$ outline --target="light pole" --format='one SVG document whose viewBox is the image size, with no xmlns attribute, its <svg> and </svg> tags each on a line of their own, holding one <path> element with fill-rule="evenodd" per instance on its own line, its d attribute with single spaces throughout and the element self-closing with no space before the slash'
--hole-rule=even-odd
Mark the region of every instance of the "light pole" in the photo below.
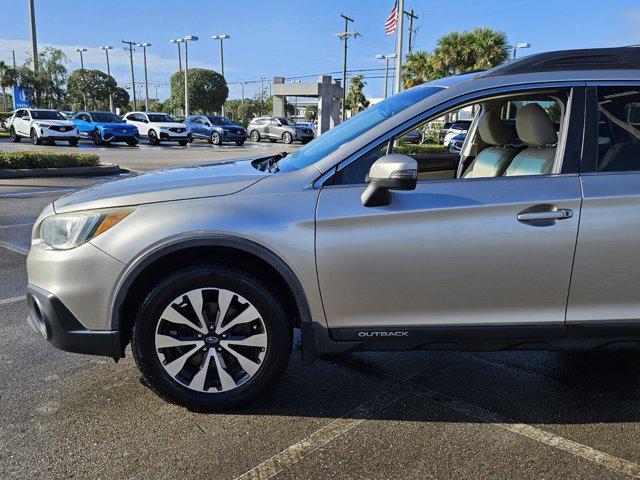
<svg viewBox="0 0 640 480">
<path fill-rule="evenodd" d="M 179 71 L 182 71 L 181 51 L 180 43 L 184 42 L 183 41 L 182 39 L 172 39 L 171 38 L 170 43 L 173 43 L 177 45 L 178 57 L 179 67 Z"/>
<path fill-rule="evenodd" d="M 225 77 L 224 70 L 223 46 L 223 41 L 230 38 L 230 36 L 225 34 L 221 34 L 223 35 L 212 35 L 212 39 L 221 41 L 220 42 L 220 56 L 221 74 L 223 78 Z M 223 102 L 222 109 L 222 114 L 224 117 L 225 113 L 225 107 Z"/>
<path fill-rule="evenodd" d="M 185 48 L 184 65 L 184 81 L 185 105 L 185 109 L 184 116 L 187 117 L 189 116 L 189 110 L 188 87 L 188 41 L 197 41 L 199 37 L 191 35 L 183 36 L 182 40 L 184 43 Z"/>
<path fill-rule="evenodd" d="M 521 49 L 530 48 L 530 44 L 528 43 L 519 43 L 514 46 L 513 45 L 512 58 L 515 59 L 516 59 L 517 51 L 517 49 Z"/>
<path fill-rule="evenodd" d="M 83 81 L 85 80 L 84 73 L 83 52 L 85 52 L 88 50 L 85 48 L 77 48 L 76 51 L 79 52 L 80 56 L 81 68 L 81 74 Z M 83 107 L 86 111 L 87 108 L 86 95 L 84 88 L 83 89 Z"/>
<path fill-rule="evenodd" d="M 38 56 L 37 41 L 36 28 L 35 13 L 34 0 L 29 0 L 30 29 L 31 33 L 32 60 L 34 76 L 35 74 L 37 77 L 38 69 Z M 38 102 L 39 96 L 37 90 L 34 95 L 35 97 L 36 106 L 38 106 Z M 14 68 L 15 66 L 15 52 L 14 54 Z"/>
<path fill-rule="evenodd" d="M 133 109 L 135 110 L 137 109 L 136 100 L 135 81 L 134 72 L 133 53 L 134 49 L 133 47 L 137 42 L 130 41 L 126 41 L 122 40 L 122 43 L 129 46 L 124 50 L 129 52 L 130 59 L 131 79 L 132 84 L 133 88 L 132 87 L 133 101 Z"/>
<path fill-rule="evenodd" d="M 110 77 L 110 69 L 109 54 L 109 50 L 113 49 L 113 47 L 111 46 L 102 46 L 99 48 L 105 50 L 106 58 L 107 73 Z M 113 98 L 112 92 L 110 89 L 109 94 L 109 106 L 110 112 L 114 113 Z"/>
<path fill-rule="evenodd" d="M 246 82 L 241 82 L 241 103 L 244 104 L 245 98 L 244 86 L 246 85 Z"/>
<path fill-rule="evenodd" d="M 350 36 L 356 37 L 360 34 L 356 31 L 348 31 L 348 26 L 349 22 L 353 22 L 355 20 L 342 14 L 341 15 L 345 22 L 344 27 L 344 33 L 334 34 L 341 39 L 343 43 L 343 59 L 342 82 L 342 86 L 343 90 L 342 95 L 342 122 L 346 121 L 346 98 L 347 84 L 346 86 L 347 78 L 347 43 Z"/>
<path fill-rule="evenodd" d="M 264 107 L 264 80 L 266 80 L 266 77 L 260 77 L 261 85 L 260 104 L 260 113 L 261 117 L 263 115 Z"/>
<path fill-rule="evenodd" d="M 149 111 L 148 104 L 148 82 L 147 69 L 146 52 L 146 48 L 151 46 L 151 44 L 147 42 L 139 43 L 138 42 L 137 46 L 142 47 L 143 51 L 144 76 L 145 96 L 145 111 Z"/>
<path fill-rule="evenodd" d="M 378 59 L 384 59 L 385 61 L 385 74 L 384 79 L 385 77 L 384 90 L 384 98 L 386 99 L 388 96 L 388 81 L 389 63 L 389 59 L 394 59 L 396 58 L 396 54 L 379 54 L 375 56 Z"/>
</svg>

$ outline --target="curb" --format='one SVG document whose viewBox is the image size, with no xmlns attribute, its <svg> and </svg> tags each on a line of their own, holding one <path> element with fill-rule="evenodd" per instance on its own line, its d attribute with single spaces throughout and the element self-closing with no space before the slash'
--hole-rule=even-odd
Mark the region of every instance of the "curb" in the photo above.
<svg viewBox="0 0 640 480">
<path fill-rule="evenodd" d="M 98 176 L 105 175 L 110 175 L 127 172 L 127 170 L 122 169 L 117 165 L 104 165 L 95 167 L 77 167 L 55 168 L 19 169 L 8 169 L 0 170 L 0 179 L 23 178 L 52 177 Z"/>
</svg>

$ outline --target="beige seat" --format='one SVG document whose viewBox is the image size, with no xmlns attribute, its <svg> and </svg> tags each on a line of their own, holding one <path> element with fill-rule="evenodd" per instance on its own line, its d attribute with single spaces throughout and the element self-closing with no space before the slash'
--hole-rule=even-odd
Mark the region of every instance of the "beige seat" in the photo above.
<svg viewBox="0 0 640 480">
<path fill-rule="evenodd" d="M 526 149 L 517 154 L 505 172 L 504 176 L 516 176 L 546 174 L 552 173 L 556 154 L 556 146 L 558 138 L 553 122 L 545 110 L 538 104 L 528 104 L 521 108 L 516 114 L 516 130 L 521 141 L 527 145 Z"/>
<path fill-rule="evenodd" d="M 480 118 L 478 124 L 478 130 L 481 140 L 490 146 L 482 150 L 469 166 L 462 176 L 464 178 L 478 178 L 495 177 L 502 174 L 516 155 L 518 150 L 512 147 L 505 146 L 512 142 L 512 134 L 496 113 L 491 111 L 483 114 Z"/>
</svg>

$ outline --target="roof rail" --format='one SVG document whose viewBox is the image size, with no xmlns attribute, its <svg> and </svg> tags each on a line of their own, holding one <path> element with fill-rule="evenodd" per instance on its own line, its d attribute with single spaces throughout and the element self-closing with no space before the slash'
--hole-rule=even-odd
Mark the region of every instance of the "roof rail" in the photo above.
<svg viewBox="0 0 640 480">
<path fill-rule="evenodd" d="M 530 55 L 519 59 L 513 60 L 477 75 L 477 77 L 487 77 L 528 73 L 558 71 L 599 70 L 629 70 L 640 69 L 640 48 L 635 46 L 627 46 L 623 47 L 568 50 L 556 51 Z"/>
</svg>

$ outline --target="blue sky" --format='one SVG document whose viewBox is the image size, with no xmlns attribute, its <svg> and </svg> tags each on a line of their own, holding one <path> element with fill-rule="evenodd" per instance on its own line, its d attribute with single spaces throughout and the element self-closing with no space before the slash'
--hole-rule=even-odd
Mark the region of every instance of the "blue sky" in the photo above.
<svg viewBox="0 0 640 480">
<path fill-rule="evenodd" d="M 168 78 L 177 68 L 176 46 L 168 42 L 169 38 L 191 34 L 199 36 L 200 40 L 189 47 L 190 66 L 219 69 L 218 44 L 210 38 L 212 34 L 228 34 L 232 38 L 225 42 L 225 73 L 230 86 L 230 98 L 240 98 L 240 86 L 232 83 L 279 75 L 288 77 L 340 71 L 342 64 L 341 42 L 333 35 L 343 29 L 340 12 L 357 19 L 351 27 L 363 35 L 349 43 L 349 67 L 355 69 L 378 68 L 384 66 L 374 55 L 393 52 L 395 37 L 385 37 L 383 23 L 394 2 L 390 0 L 321 0 L 222 1 L 206 0 L 114 0 L 99 2 L 64 0 L 36 0 L 38 44 L 58 46 L 69 56 L 69 71 L 79 67 L 78 46 L 86 47 L 85 68 L 104 68 L 104 53 L 96 47 L 107 44 L 116 47 L 111 53 L 112 73 L 119 83 L 130 81 L 127 56 L 121 47 L 120 39 L 153 43 L 148 52 L 149 80 L 159 84 L 158 92 L 161 99 L 168 95 Z M 419 16 L 415 49 L 431 50 L 440 36 L 451 31 L 485 26 L 504 31 L 511 43 L 528 42 L 533 46 L 527 53 L 557 49 L 611 46 L 640 43 L 640 3 L 636 0 L 536 0 L 458 0 L 451 2 L 440 0 L 406 0 L 405 9 L 414 9 Z M 0 59 L 8 61 L 14 48 L 19 62 L 27 57 L 29 48 L 29 24 L 27 0 L 0 0 Z M 368 78 L 365 92 L 372 97 L 382 96 L 382 79 Z M 141 50 L 135 57 L 136 81 L 143 79 Z M 259 87 L 259 83 L 246 85 L 246 96 L 253 95 Z M 381 76 L 381 72 L 370 72 L 369 77 Z M 149 95 L 156 94 L 153 86 Z"/>
</svg>

